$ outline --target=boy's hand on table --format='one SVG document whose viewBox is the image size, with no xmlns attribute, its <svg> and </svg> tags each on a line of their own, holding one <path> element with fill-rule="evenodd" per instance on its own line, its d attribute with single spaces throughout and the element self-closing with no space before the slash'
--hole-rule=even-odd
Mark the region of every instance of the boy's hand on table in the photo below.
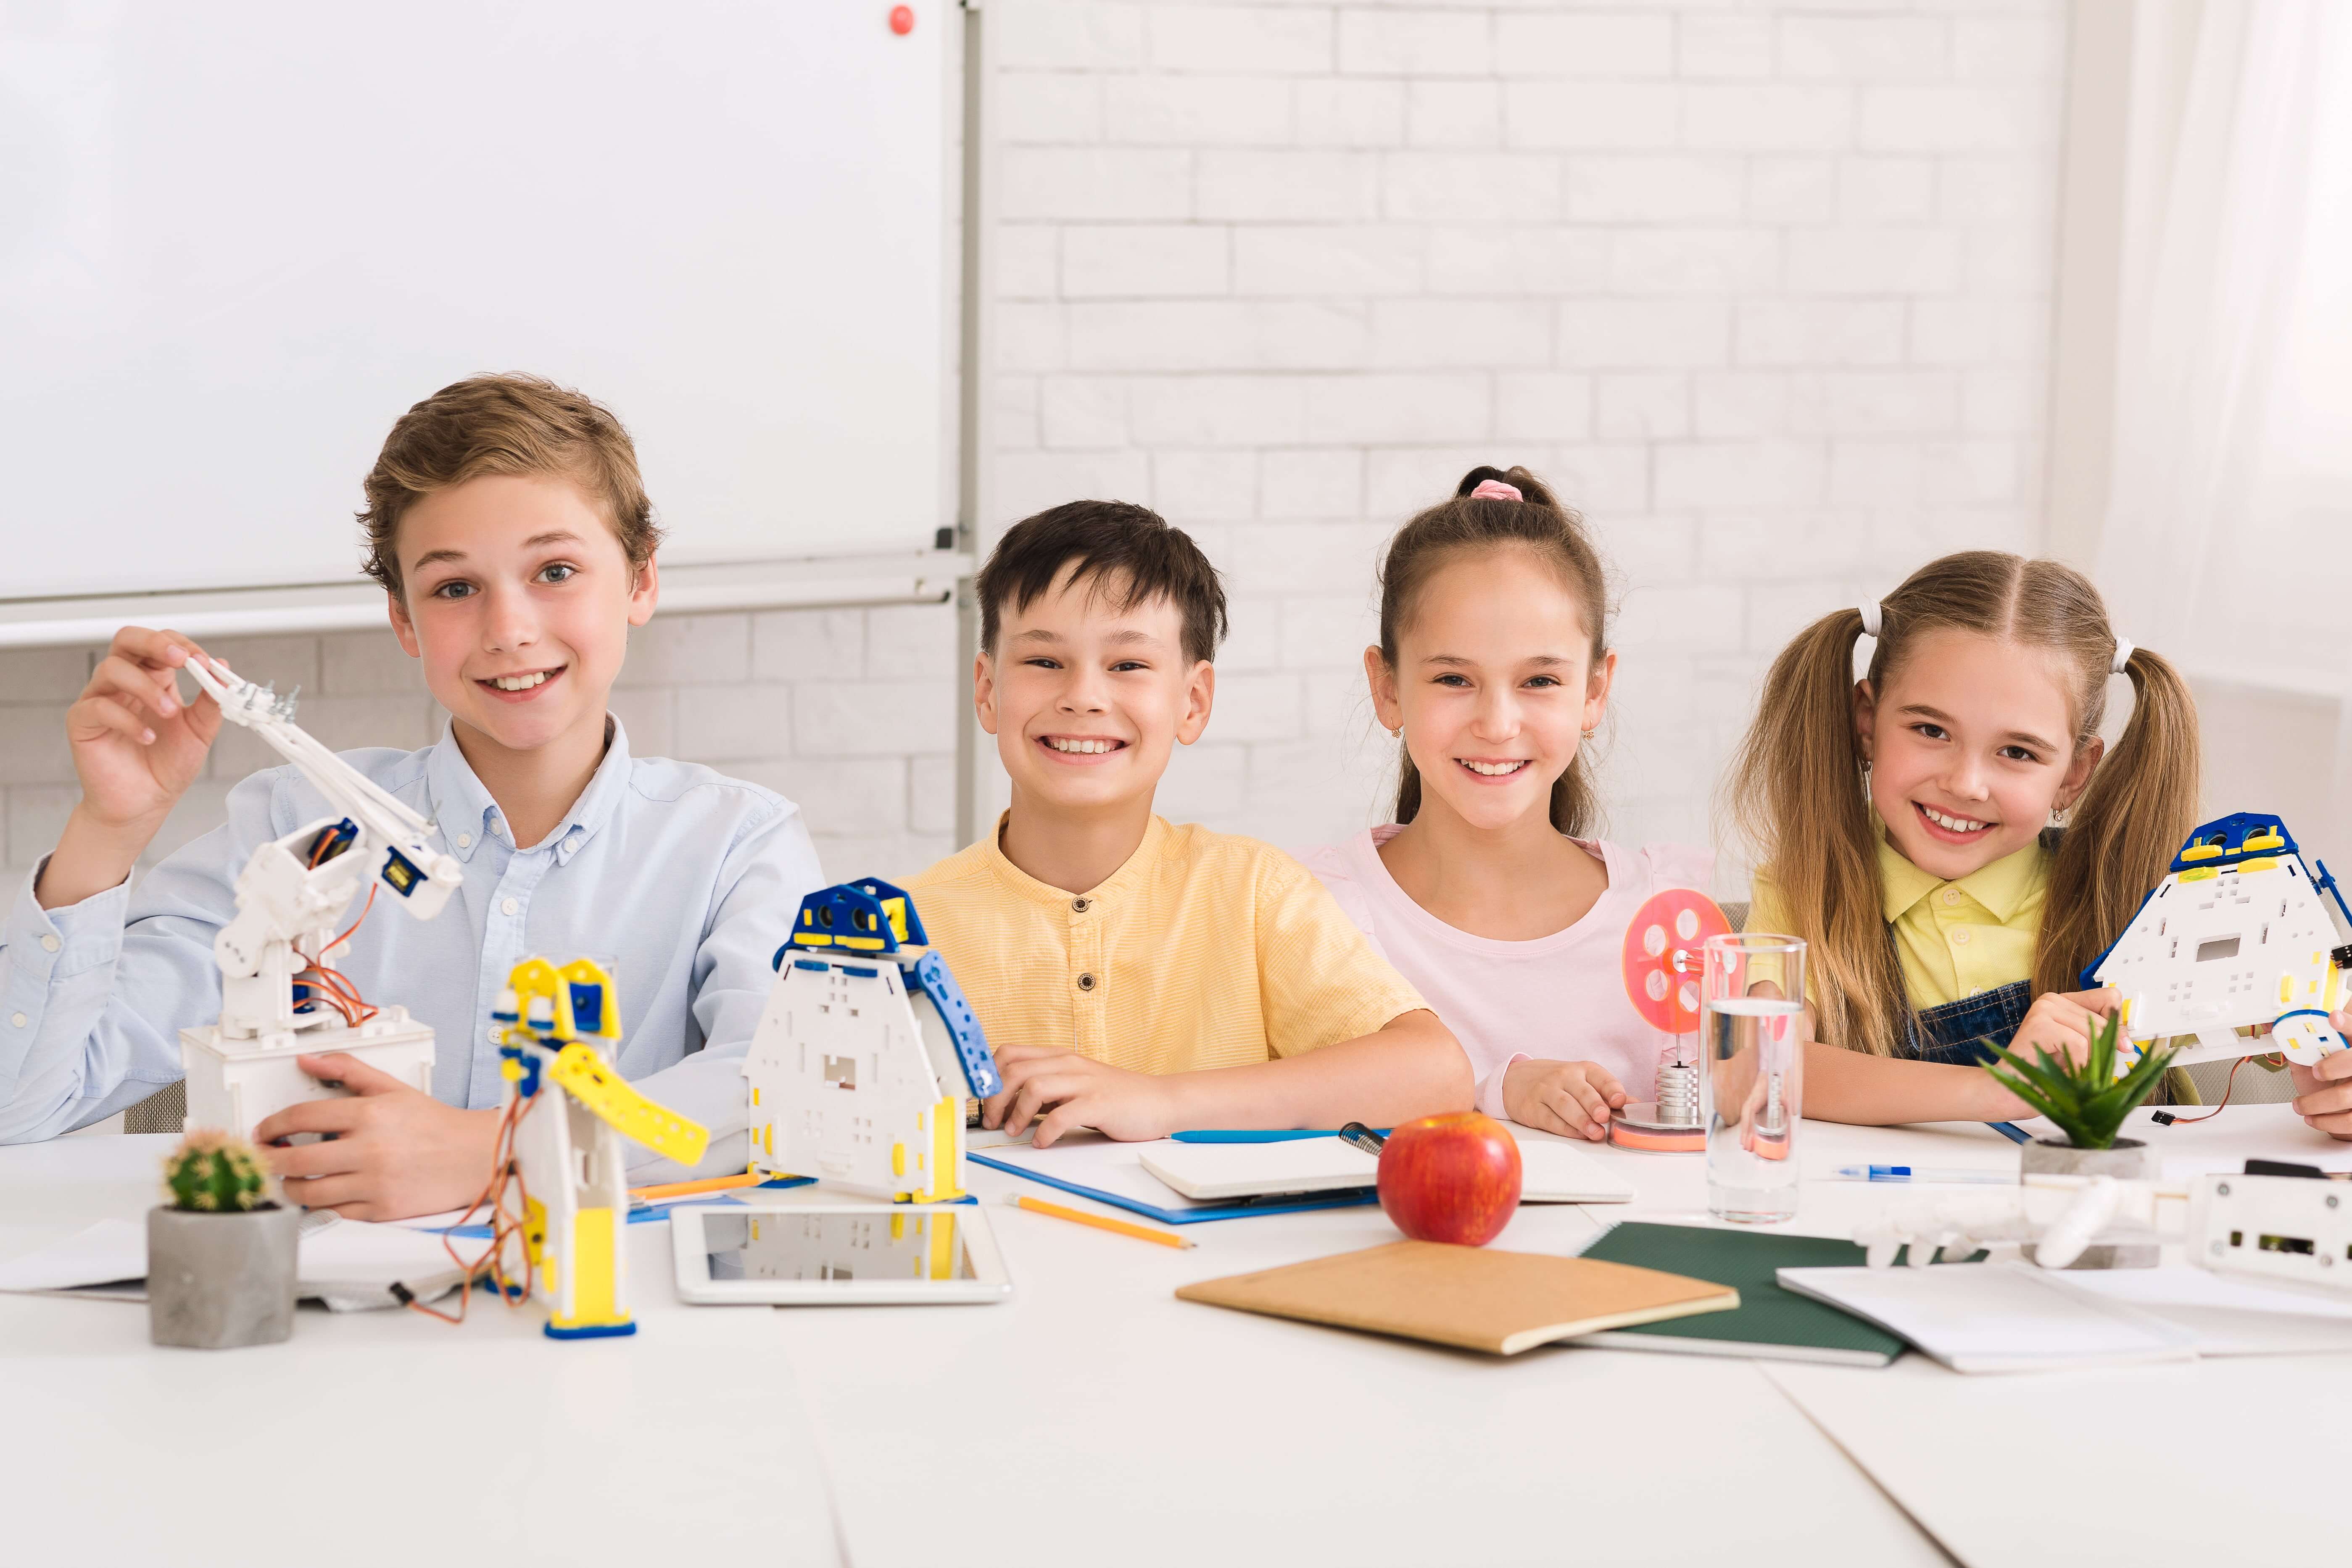
<svg viewBox="0 0 2352 1568">
<path fill-rule="evenodd" d="M 1041 1118 L 1031 1145 L 1045 1149 L 1074 1128 L 1091 1127 L 1119 1142 L 1160 1138 L 1182 1128 L 1167 1078 L 1112 1067 L 1071 1050 L 1013 1044 L 994 1053 L 1005 1089 L 982 1102 L 982 1126 L 1017 1134 L 1033 1120 Z"/>
<path fill-rule="evenodd" d="M 2289 1063 L 2289 1071 L 2298 1097 L 2291 1103 L 2309 1126 L 2339 1140 L 2352 1141 L 2352 1048 L 2331 1053 L 2313 1068 Z M 2352 1007 L 2347 1007 L 2332 1016 L 2331 1023 L 2339 1035 L 2352 1040 Z"/>
<path fill-rule="evenodd" d="M 1527 1059 L 1511 1063 L 1506 1069 L 1503 1089 L 1504 1109 L 1512 1121 L 1536 1129 L 1597 1142 L 1606 1139 L 1611 1112 L 1627 1103 L 1628 1096 L 1613 1076 L 1595 1062 Z"/>
<path fill-rule="evenodd" d="M 300 1102 L 267 1118 L 254 1129 L 254 1140 L 283 1182 L 289 1200 L 310 1209 L 331 1209 L 348 1218 L 376 1222 L 436 1213 L 467 1205 L 478 1196 L 490 1179 L 499 1110 L 453 1108 L 344 1053 L 299 1057 L 298 1066 L 319 1079 L 343 1083 L 351 1096 Z M 279 1149 L 268 1146 L 276 1140 L 299 1133 L 334 1133 L 334 1139 Z"/>
</svg>

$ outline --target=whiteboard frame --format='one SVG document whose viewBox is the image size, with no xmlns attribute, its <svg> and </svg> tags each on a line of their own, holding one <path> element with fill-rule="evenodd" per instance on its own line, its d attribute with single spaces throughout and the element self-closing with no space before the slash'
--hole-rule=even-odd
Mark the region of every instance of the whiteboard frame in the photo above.
<svg viewBox="0 0 2352 1568">
<path fill-rule="evenodd" d="M 383 626 L 387 621 L 386 595 L 374 582 L 357 577 L 347 582 L 210 590 L 0 600 L 0 649 L 108 643 L 124 625 L 166 626 L 193 637 L 292 634 Z M 777 607 L 820 608 L 947 603 L 975 567 L 971 556 L 952 550 L 876 554 L 764 559 L 734 563 L 683 563 L 661 567 L 659 609 L 667 614 Z"/>
</svg>

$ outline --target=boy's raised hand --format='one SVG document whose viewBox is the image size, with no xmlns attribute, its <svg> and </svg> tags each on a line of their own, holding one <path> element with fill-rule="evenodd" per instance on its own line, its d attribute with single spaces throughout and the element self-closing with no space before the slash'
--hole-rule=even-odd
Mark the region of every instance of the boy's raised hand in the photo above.
<svg viewBox="0 0 2352 1568">
<path fill-rule="evenodd" d="M 1169 1079 L 1113 1067 L 1071 1050 L 1013 1044 L 994 1052 L 1004 1090 L 982 1102 L 982 1124 L 1015 1134 L 1040 1117 L 1032 1146 L 1044 1149 L 1075 1128 L 1091 1127 L 1118 1141 L 1150 1141 L 1183 1129 Z"/>
<path fill-rule="evenodd" d="M 201 693 L 193 704 L 181 701 L 174 673 L 193 658 L 207 657 L 197 644 L 177 633 L 131 626 L 120 630 L 66 717 L 68 738 L 82 794 L 36 893 L 42 908 L 62 908 L 120 884 L 198 773 L 223 721 L 216 702 Z"/>
<path fill-rule="evenodd" d="M 1532 1128 L 1597 1142 L 1606 1141 L 1611 1112 L 1627 1103 L 1628 1096 L 1614 1077 L 1595 1062 L 1528 1059 L 1514 1062 L 1506 1068 L 1503 1089 L 1504 1108 L 1511 1120 Z"/>
<path fill-rule="evenodd" d="M 440 1213 L 474 1202 L 488 1183 L 497 1146 L 499 1110 L 455 1109 L 342 1052 L 297 1058 L 303 1071 L 352 1090 L 350 1097 L 304 1101 L 275 1113 L 255 1127 L 253 1135 L 293 1202 L 311 1209 L 331 1209 L 350 1219 L 379 1221 Z M 281 1148 L 270 1147 L 274 1141 L 299 1133 L 332 1133 L 332 1140 Z"/>
</svg>

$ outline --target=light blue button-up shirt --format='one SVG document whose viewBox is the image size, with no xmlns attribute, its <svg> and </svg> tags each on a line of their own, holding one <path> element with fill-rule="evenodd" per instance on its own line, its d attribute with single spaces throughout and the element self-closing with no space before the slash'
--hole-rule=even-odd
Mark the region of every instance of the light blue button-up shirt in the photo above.
<svg viewBox="0 0 2352 1568">
<path fill-rule="evenodd" d="M 446 730 L 439 744 L 413 753 L 378 748 L 341 753 L 371 780 L 437 825 L 444 845 L 465 867 L 464 883 L 436 919 L 419 922 L 381 899 L 337 966 L 372 1004 L 398 1003 L 436 1031 L 435 1095 L 464 1108 L 495 1107 L 503 1095 L 490 1012 L 514 965 L 530 956 L 593 957 L 614 973 L 624 1034 L 612 1051 L 619 1069 L 652 1098 L 706 1125 L 712 1135 L 709 1169 L 740 1169 L 747 1117 L 740 1066 L 802 897 L 825 883 L 799 809 L 772 792 L 693 763 L 632 757 L 616 720 L 605 759 L 562 823 L 539 846 L 517 848 L 496 804 Z M 235 883 L 256 847 L 333 811 L 290 765 L 256 773 L 230 791 L 226 823 L 168 857 L 142 879 L 54 911 L 38 908 L 30 878 L 19 888 L 0 938 L 0 1143 L 41 1140 L 105 1118 L 183 1077 L 178 1029 L 215 1020 L 222 993 L 213 939 L 235 913 Z M 633 1171 L 659 1163 L 632 1144 Z"/>
</svg>

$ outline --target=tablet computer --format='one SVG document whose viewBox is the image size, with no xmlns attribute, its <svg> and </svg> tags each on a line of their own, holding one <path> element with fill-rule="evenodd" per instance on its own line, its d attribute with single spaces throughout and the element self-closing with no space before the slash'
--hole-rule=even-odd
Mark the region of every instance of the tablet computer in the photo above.
<svg viewBox="0 0 2352 1568">
<path fill-rule="evenodd" d="M 787 1305 L 988 1302 L 1010 1297 L 1012 1284 L 984 1212 L 973 1205 L 854 1204 L 823 1207 L 806 1202 L 742 1202 L 672 1209 L 671 1225 L 677 1288 L 682 1300 L 696 1304 L 763 1303 Z"/>
</svg>

